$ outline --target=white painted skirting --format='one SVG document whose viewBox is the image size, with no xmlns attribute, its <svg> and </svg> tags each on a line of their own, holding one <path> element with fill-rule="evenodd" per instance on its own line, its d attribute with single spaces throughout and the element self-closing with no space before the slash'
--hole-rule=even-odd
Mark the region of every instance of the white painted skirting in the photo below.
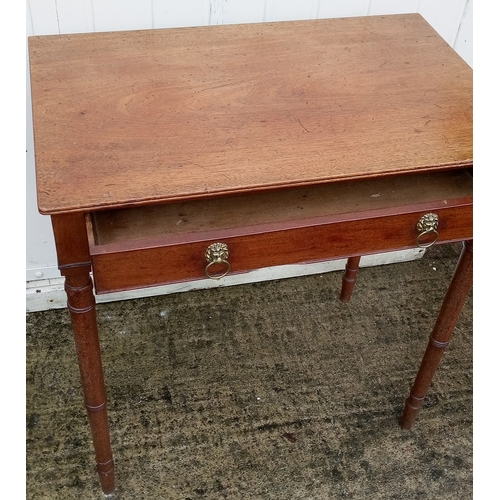
<svg viewBox="0 0 500 500">
<path fill-rule="evenodd" d="M 133 291 L 105 294 L 96 297 L 98 303 L 108 302 L 168 294 L 194 290 L 251 283 L 264 281 L 344 270 L 346 259 L 308 264 L 288 265 L 261 269 L 236 275 L 228 276 L 218 281 L 207 279 L 172 284 Z M 62 308 L 66 307 L 66 296 L 63 288 L 64 278 L 56 278 L 27 282 L 26 297 L 26 306 L 27 312 L 31 312 Z M 360 263 L 360 267 L 365 267 L 389 264 L 414 260 L 421 258 L 424 254 L 424 249 L 412 249 L 407 250 L 363 256 Z"/>
</svg>

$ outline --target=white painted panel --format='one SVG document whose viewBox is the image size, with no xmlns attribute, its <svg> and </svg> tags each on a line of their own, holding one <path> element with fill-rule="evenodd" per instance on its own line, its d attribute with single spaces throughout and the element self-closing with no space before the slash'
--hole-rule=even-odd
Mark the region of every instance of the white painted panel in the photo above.
<svg viewBox="0 0 500 500">
<path fill-rule="evenodd" d="M 466 5 L 463 18 L 459 28 L 454 47 L 458 54 L 466 61 L 469 66 L 473 66 L 473 42 L 472 38 L 473 26 L 473 1 L 469 0 Z"/>
<path fill-rule="evenodd" d="M 153 25 L 152 5 L 150 0 L 94 0 L 92 3 L 93 7 L 94 23 L 95 31 L 108 31 L 135 30 L 151 28 Z"/>
<path fill-rule="evenodd" d="M 70 33 L 89 32 L 94 31 L 93 8 L 92 0 L 57 0 L 57 13 L 60 33 L 66 34 Z"/>
<path fill-rule="evenodd" d="M 213 25 L 228 24 L 253 23 L 264 22 L 266 0 L 210 0 L 210 19 L 209 24 Z"/>
<path fill-rule="evenodd" d="M 265 21 L 285 21 L 290 20 L 313 19 L 317 18 L 318 12 L 319 0 L 266 0 Z"/>
<path fill-rule="evenodd" d="M 33 133 L 31 100 L 28 59 L 26 56 L 26 179 L 26 253 L 26 281 L 33 281 L 36 277 L 36 273 L 42 273 L 41 278 L 50 278 L 60 275 L 57 266 L 57 262 L 51 225 L 49 217 L 39 215 L 37 207 L 35 175 Z M 26 13 L 26 32 L 28 37 L 37 34 L 50 34 L 50 23 L 43 28 L 41 21 L 36 23 L 39 28 L 38 33 L 35 33 L 31 10 L 30 2 L 27 2 Z M 37 4 L 35 8 L 35 14 L 40 15 Z M 43 16 L 47 15 L 42 12 Z"/>
<path fill-rule="evenodd" d="M 320 0 L 318 12 L 318 18 L 331 18 L 352 17 L 368 15 L 370 0 Z"/>
<path fill-rule="evenodd" d="M 26 33 L 28 37 L 33 35 L 34 33 L 33 24 L 29 2 L 27 0 L 26 9 Z"/>
<path fill-rule="evenodd" d="M 30 11 L 33 28 L 33 34 L 36 35 L 55 34 L 59 33 L 59 28 L 56 7 L 56 0 L 28 0 L 28 7 Z"/>
<path fill-rule="evenodd" d="M 33 131 L 32 118 L 31 95 L 30 91 L 28 63 L 26 63 L 27 75 L 26 130 L 26 280 L 30 281 L 36 278 L 35 273 L 43 273 L 43 278 L 49 278 L 60 275 L 57 266 L 57 261 L 51 223 L 49 217 L 40 215 L 37 208 L 34 157 Z"/>
<path fill-rule="evenodd" d="M 153 28 L 160 28 L 198 26 L 206 25 L 209 23 L 210 11 L 210 4 L 209 0 L 184 0 L 180 1 L 152 0 L 153 22 Z"/>
<path fill-rule="evenodd" d="M 419 0 L 371 0 L 369 8 L 369 15 L 401 14 L 404 13 L 413 13 L 417 12 Z"/>
<path fill-rule="evenodd" d="M 453 46 L 464 11 L 465 5 L 467 0 L 420 0 L 419 4 L 418 11 L 437 32 L 452 46 Z"/>
</svg>

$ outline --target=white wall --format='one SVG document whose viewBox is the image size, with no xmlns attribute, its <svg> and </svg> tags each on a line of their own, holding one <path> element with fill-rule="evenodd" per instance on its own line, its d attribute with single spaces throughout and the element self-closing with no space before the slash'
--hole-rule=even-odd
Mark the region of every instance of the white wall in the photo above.
<svg viewBox="0 0 500 500">
<path fill-rule="evenodd" d="M 31 35 L 174 27 L 274 21 L 419 12 L 471 67 L 472 65 L 472 0 L 181 0 L 27 0 L 27 36 Z M 32 123 L 28 74 L 27 97 L 27 187 L 27 246 L 26 280 L 30 282 L 53 279 L 60 276 L 57 267 L 56 256 L 49 217 L 38 214 L 36 204 Z"/>
</svg>

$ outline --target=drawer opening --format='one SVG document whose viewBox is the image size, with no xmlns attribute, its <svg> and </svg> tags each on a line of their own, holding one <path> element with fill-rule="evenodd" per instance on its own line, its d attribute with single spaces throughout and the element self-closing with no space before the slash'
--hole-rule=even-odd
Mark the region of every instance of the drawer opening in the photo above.
<svg viewBox="0 0 500 500">
<path fill-rule="evenodd" d="M 435 213 L 439 218 L 439 243 L 464 240 L 472 237 L 472 179 L 468 171 L 462 170 L 337 183 L 240 195 L 96 212 L 87 215 L 89 245 L 97 293 L 127 290 L 203 278 L 227 272 L 234 274 L 266 267 L 319 261 L 415 247 L 419 233 L 416 228 L 417 221 L 426 213 Z M 216 243 L 227 246 L 230 255 L 207 269 L 207 250 Z"/>
<path fill-rule="evenodd" d="M 145 206 L 95 212 L 90 215 L 89 236 L 91 240 L 91 246 L 128 245 L 135 241 L 160 239 L 167 242 L 170 237 L 174 243 L 189 235 L 216 233 L 244 228 L 284 226 L 290 227 L 312 221 L 369 211 L 390 211 L 396 207 L 435 204 L 437 208 L 459 203 L 472 203 L 472 176 L 465 170 L 451 171 L 394 176 L 388 178 L 338 182 L 329 184 L 260 192 L 248 194 Z"/>
</svg>

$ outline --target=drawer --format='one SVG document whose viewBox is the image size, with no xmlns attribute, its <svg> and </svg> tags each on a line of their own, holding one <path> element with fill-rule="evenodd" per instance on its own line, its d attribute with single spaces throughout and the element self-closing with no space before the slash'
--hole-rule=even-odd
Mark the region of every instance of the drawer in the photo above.
<svg viewBox="0 0 500 500">
<path fill-rule="evenodd" d="M 210 263 L 207 272 L 215 277 L 228 271 L 232 274 L 270 266 L 318 261 L 415 247 L 417 239 L 422 230 L 417 229 L 417 223 L 422 216 L 433 212 L 438 218 L 437 229 L 421 236 L 418 243 L 427 244 L 437 238 L 436 243 L 459 241 L 472 238 L 472 178 L 466 171 L 446 172 L 347 182 L 217 198 L 93 213 L 87 216 L 89 240 L 96 292 L 101 293 L 153 286 L 206 277 L 208 262 L 206 256 L 207 248 L 215 243 L 224 243 L 230 255 L 220 263 Z"/>
</svg>

